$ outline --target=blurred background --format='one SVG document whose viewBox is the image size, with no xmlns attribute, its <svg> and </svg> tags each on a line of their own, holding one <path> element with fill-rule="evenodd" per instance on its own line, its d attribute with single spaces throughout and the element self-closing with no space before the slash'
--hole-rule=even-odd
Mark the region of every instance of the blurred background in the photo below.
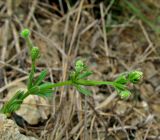
<svg viewBox="0 0 160 140">
<path fill-rule="evenodd" d="M 160 139 L 160 43 L 160 0 L 63 0 L 0 0 L 0 102 L 1 107 L 10 94 L 12 97 L 17 89 L 26 87 L 26 82 L 28 74 L 30 70 L 31 62 L 28 53 L 28 49 L 25 42 L 20 36 L 20 31 L 24 28 L 29 28 L 32 33 L 32 38 L 35 46 L 39 47 L 41 51 L 41 57 L 37 64 L 37 76 L 41 70 L 46 68 L 49 72 L 46 81 L 56 82 L 68 79 L 69 74 L 73 67 L 76 60 L 83 59 L 94 73 L 89 79 L 108 81 L 113 80 L 121 73 L 134 70 L 141 70 L 144 74 L 143 80 L 137 85 L 132 88 L 132 96 L 127 100 L 121 100 L 110 86 L 89 87 L 93 94 L 91 97 L 85 97 L 77 92 L 73 87 L 63 87 L 56 90 L 52 97 L 48 99 L 43 99 L 36 97 L 31 97 L 26 101 L 25 106 L 10 117 L 19 125 L 20 132 L 28 136 L 33 136 L 38 139 L 47 140 L 156 140 Z"/>
</svg>

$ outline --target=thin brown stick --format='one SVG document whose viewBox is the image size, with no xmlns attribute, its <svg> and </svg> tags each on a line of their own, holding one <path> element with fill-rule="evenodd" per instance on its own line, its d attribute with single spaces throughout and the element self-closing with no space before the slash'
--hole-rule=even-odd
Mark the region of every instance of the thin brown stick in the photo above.
<svg viewBox="0 0 160 140">
<path fill-rule="evenodd" d="M 107 62 L 110 62 L 108 61 L 109 51 L 107 41 L 107 36 L 105 23 L 104 16 L 104 12 L 103 3 L 100 3 L 100 10 L 102 23 L 103 33 L 104 44 L 106 56 L 107 56 Z"/>
<path fill-rule="evenodd" d="M 25 26 L 29 26 L 28 25 L 32 17 L 32 15 L 33 15 L 36 8 L 36 6 L 38 2 L 37 0 L 33 0 L 32 7 L 31 5 L 30 11 L 28 15 L 26 20 L 25 21 Z"/>
</svg>

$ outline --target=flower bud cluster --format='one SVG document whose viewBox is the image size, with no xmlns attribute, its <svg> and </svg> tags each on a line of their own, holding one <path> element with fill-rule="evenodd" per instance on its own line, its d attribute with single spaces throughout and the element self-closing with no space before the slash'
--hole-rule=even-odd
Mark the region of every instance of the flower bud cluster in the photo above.
<svg viewBox="0 0 160 140">
<path fill-rule="evenodd" d="M 32 61 L 34 61 L 38 58 L 39 58 L 40 51 L 38 47 L 33 47 L 31 50 L 31 55 Z"/>
<path fill-rule="evenodd" d="M 75 68 L 76 72 L 81 72 L 85 69 L 85 65 L 83 61 L 82 60 L 78 60 L 77 62 L 76 60 Z"/>
<path fill-rule="evenodd" d="M 140 71 L 132 71 L 134 72 L 130 72 L 128 75 L 128 79 L 131 83 L 135 84 L 139 82 L 143 76 L 143 73 Z"/>
<path fill-rule="evenodd" d="M 138 70 L 127 73 L 129 74 L 124 74 L 119 76 L 115 81 L 116 84 L 115 85 L 116 90 L 118 91 L 119 95 L 122 99 L 128 99 L 131 94 L 131 92 L 125 88 L 128 83 L 136 84 L 140 81 L 143 76 L 143 73 L 140 71 L 136 71 Z"/>
</svg>

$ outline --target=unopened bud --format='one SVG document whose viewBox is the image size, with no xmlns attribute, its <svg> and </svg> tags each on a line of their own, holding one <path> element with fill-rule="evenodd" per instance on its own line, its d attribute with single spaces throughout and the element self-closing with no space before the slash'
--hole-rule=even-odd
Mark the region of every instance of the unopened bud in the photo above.
<svg viewBox="0 0 160 140">
<path fill-rule="evenodd" d="M 35 61 L 39 56 L 39 52 L 40 52 L 38 47 L 33 47 L 31 50 L 31 55 L 32 61 Z"/>
<path fill-rule="evenodd" d="M 75 65 L 75 70 L 78 72 L 80 72 L 84 70 L 85 66 L 82 60 L 78 60 Z"/>
<path fill-rule="evenodd" d="M 27 29 L 23 29 L 21 33 L 21 35 L 24 39 L 25 38 L 29 37 L 30 33 L 30 30 L 26 28 Z"/>
<path fill-rule="evenodd" d="M 131 93 L 131 92 L 127 90 L 123 90 L 119 92 L 119 94 L 122 100 L 123 99 L 128 99 L 130 97 Z"/>
<path fill-rule="evenodd" d="M 134 72 L 130 72 L 128 75 L 128 79 L 131 83 L 135 84 L 138 83 L 143 76 L 143 73 L 140 71 L 132 71 Z"/>
</svg>

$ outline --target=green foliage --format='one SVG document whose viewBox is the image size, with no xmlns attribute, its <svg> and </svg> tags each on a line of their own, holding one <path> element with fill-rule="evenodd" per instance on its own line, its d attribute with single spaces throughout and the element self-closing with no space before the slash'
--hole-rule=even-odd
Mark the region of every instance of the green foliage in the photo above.
<svg viewBox="0 0 160 140">
<path fill-rule="evenodd" d="M 140 71 L 131 71 L 131 72 L 124 74 L 120 75 L 114 82 L 114 86 L 117 91 L 118 92 L 120 97 L 122 98 L 120 99 L 128 99 L 131 94 L 131 93 L 127 88 L 127 84 L 132 83 L 132 84 L 136 84 L 142 79 L 143 75 L 144 74 Z"/>
<path fill-rule="evenodd" d="M 41 90 L 35 93 L 35 95 L 37 95 L 45 98 L 46 97 L 50 97 L 53 93 L 54 91 L 51 89 L 47 89 L 45 90 Z"/>
<path fill-rule="evenodd" d="M 42 83 L 42 82 L 45 78 L 47 74 L 47 70 L 43 70 L 35 81 L 34 84 L 36 86 Z"/>
<path fill-rule="evenodd" d="M 81 93 L 85 95 L 89 96 L 93 93 L 87 89 L 84 88 L 80 85 L 75 85 L 76 89 Z"/>
<path fill-rule="evenodd" d="M 115 81 L 115 82 L 123 85 L 127 83 L 128 81 L 126 77 L 126 75 L 122 74 L 124 75 L 119 76 Z"/>
<path fill-rule="evenodd" d="M 2 108 L 1 111 L 2 113 L 7 114 L 11 112 L 14 112 L 20 108 L 20 104 L 21 105 L 23 100 L 22 99 L 25 92 L 23 91 L 17 91 L 15 95 L 7 102 L 5 104 Z"/>
<path fill-rule="evenodd" d="M 47 71 L 46 70 L 42 71 L 38 77 L 39 78 L 35 78 L 34 73 L 35 75 L 36 67 L 36 61 L 39 57 L 40 52 L 38 47 L 34 47 L 34 46 L 31 41 L 30 36 L 30 32 L 28 29 L 24 29 L 21 34 L 24 38 L 29 46 L 30 54 L 29 52 L 32 61 L 31 68 L 31 72 L 30 70 L 27 86 L 27 91 L 19 91 L 7 102 L 6 102 L 1 110 L 2 113 L 9 114 L 18 110 L 23 102 L 24 99 L 30 95 L 37 95 L 43 97 L 48 97 L 52 95 L 56 87 L 65 86 L 74 86 L 80 93 L 85 95 L 88 96 L 92 94 L 92 92 L 85 88 L 85 86 L 89 86 L 108 85 L 113 86 L 118 93 L 118 95 L 123 99 L 128 99 L 131 94 L 131 93 L 127 88 L 127 84 L 130 83 L 137 84 L 135 83 L 139 82 L 143 75 L 143 73 L 139 71 L 135 71 L 120 75 L 115 81 L 98 81 L 90 80 L 86 79 L 92 74 L 93 74 L 87 67 L 82 60 L 80 60 L 76 61 L 74 69 L 71 73 L 70 76 L 69 80 L 68 80 L 61 82 L 56 83 L 44 82 L 43 81 L 47 75 Z"/>
<path fill-rule="evenodd" d="M 77 79 L 82 79 L 86 78 L 94 73 L 91 71 L 86 71 L 82 73 L 77 76 Z"/>
</svg>

